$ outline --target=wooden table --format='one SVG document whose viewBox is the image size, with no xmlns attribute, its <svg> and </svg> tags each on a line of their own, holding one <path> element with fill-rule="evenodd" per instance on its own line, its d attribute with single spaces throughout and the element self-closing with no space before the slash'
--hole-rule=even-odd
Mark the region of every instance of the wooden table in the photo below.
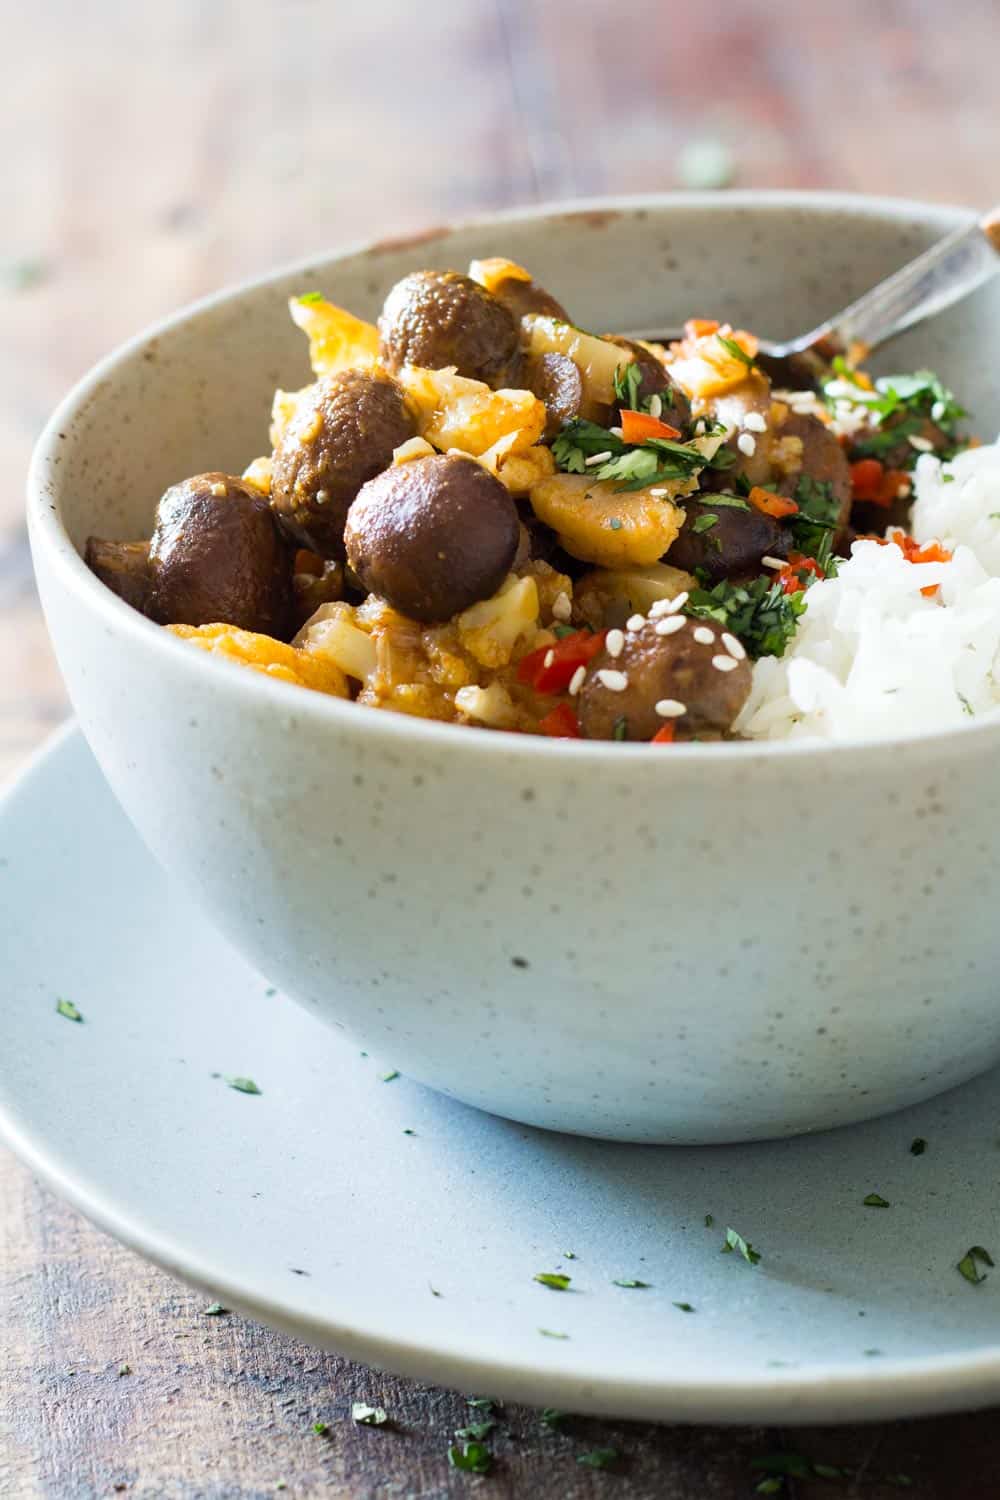
<svg viewBox="0 0 1000 1500">
<path fill-rule="evenodd" d="M 823 8 L 784 0 L 703 0 L 700 5 L 512 0 L 222 0 L 137 6 L 125 0 L 47 0 L 3 9 L 6 65 L 0 127 L 6 206 L 0 249 L 0 775 L 15 770 L 68 710 L 33 593 L 20 498 L 31 441 L 55 400 L 100 354 L 145 323 L 207 290 L 341 240 L 395 232 L 512 202 L 695 184 L 699 142 L 721 147 L 739 185 L 849 188 L 986 205 L 1000 196 L 996 164 L 1000 109 L 995 73 L 998 16 L 994 0 L 965 0 L 944 11 L 930 0 L 847 0 Z M 520 1496 L 716 1500 L 752 1493 L 751 1458 L 784 1445 L 859 1473 L 836 1492 L 884 1497 L 902 1493 L 876 1477 L 904 1472 L 914 1499 L 981 1500 L 1000 1491 L 997 1414 L 798 1433 L 633 1426 L 581 1420 L 552 1433 L 529 1410 L 506 1410 L 494 1437 L 495 1475 L 486 1481 L 448 1469 L 450 1433 L 470 1416 L 462 1397 L 369 1371 L 232 1317 L 204 1320 L 201 1301 L 94 1231 L 4 1155 L 0 1172 L 0 1496 L 80 1500 L 109 1495 L 247 1500 L 276 1493 L 354 1497 Z M 352 1398 L 386 1407 L 393 1430 L 359 1428 L 349 1419 Z M 616 1476 L 579 1467 L 578 1452 L 610 1445 L 624 1454 Z M 829 1481 L 789 1479 L 785 1495 L 827 1494 Z"/>
</svg>

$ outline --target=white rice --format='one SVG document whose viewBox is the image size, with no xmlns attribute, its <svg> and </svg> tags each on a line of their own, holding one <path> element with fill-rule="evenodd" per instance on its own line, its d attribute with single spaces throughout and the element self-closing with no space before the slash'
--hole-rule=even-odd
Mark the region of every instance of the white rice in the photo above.
<svg viewBox="0 0 1000 1500">
<path fill-rule="evenodd" d="M 841 563 L 837 577 L 815 583 L 806 593 L 807 606 L 792 642 L 783 658 L 766 657 L 755 663 L 751 695 L 733 729 L 752 740 L 886 738 L 899 734 L 962 725 L 971 717 L 1000 713 L 1000 515 L 1000 460 L 1000 444 L 971 450 L 944 466 L 929 455 L 918 460 L 912 530 L 920 542 L 938 539 L 955 550 L 951 563 L 909 563 L 898 546 L 856 541 L 850 559 Z M 928 599 L 920 589 L 939 583 L 938 593 Z"/>
</svg>

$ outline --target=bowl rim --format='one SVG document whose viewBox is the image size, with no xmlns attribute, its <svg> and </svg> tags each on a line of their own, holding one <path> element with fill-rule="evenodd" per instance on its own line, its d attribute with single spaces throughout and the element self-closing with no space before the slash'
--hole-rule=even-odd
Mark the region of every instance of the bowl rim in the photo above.
<svg viewBox="0 0 1000 1500">
<path fill-rule="evenodd" d="M 556 739 L 471 725 L 457 725 L 389 711 L 359 713 L 357 704 L 298 687 L 196 651 L 122 601 L 91 572 L 71 540 L 60 511 L 58 463 L 79 417 L 101 385 L 154 341 L 207 312 L 296 275 L 316 277 L 338 262 L 363 254 L 397 253 L 411 245 L 415 250 L 458 233 L 532 221 L 558 224 L 602 214 L 695 209 L 710 213 L 741 208 L 772 215 L 796 211 L 848 214 L 860 220 L 921 221 L 945 232 L 975 218 L 975 211 L 963 206 L 887 196 L 824 190 L 743 190 L 646 193 L 566 199 L 472 215 L 409 234 L 356 241 L 297 259 L 210 293 L 157 320 L 111 350 L 77 381 L 56 407 L 35 443 L 27 475 L 27 521 L 32 550 L 43 553 L 58 581 L 81 605 L 102 619 L 112 637 L 121 637 L 193 674 L 210 673 L 217 692 L 284 711 L 293 709 L 311 724 L 378 737 L 383 743 L 408 742 L 440 754 L 450 747 L 475 757 L 490 754 L 527 762 L 554 757 L 574 767 L 589 762 L 617 766 L 666 759 L 668 764 L 730 765 L 735 754 L 741 765 L 780 761 L 909 752 L 935 759 L 945 744 L 968 753 L 984 753 L 1000 736 L 1000 715 L 978 722 L 872 739 L 860 736 L 831 741 L 817 739 L 675 744 L 666 758 L 658 747 L 640 743 Z"/>
</svg>

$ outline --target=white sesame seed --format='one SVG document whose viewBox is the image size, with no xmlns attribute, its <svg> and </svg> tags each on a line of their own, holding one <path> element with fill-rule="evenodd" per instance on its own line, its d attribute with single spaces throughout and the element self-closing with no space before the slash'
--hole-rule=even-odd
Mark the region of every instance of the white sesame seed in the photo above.
<svg viewBox="0 0 1000 1500">
<path fill-rule="evenodd" d="M 609 428 L 609 432 L 614 436 L 620 439 L 623 437 L 623 429 L 619 426 Z"/>
<path fill-rule="evenodd" d="M 658 487 L 654 487 L 649 490 L 650 495 L 658 499 L 668 497 L 669 492 L 666 488 Z"/>
<path fill-rule="evenodd" d="M 554 650 L 551 649 L 547 651 L 543 660 L 543 664 L 545 668 L 551 667 L 555 658 Z"/>
<path fill-rule="evenodd" d="M 698 419 L 695 424 L 694 429 L 695 436 L 704 436 L 706 429 L 704 419 Z"/>
<path fill-rule="evenodd" d="M 919 452 L 932 452 L 934 445 L 928 438 L 917 435 L 910 435 L 907 440 L 913 448 Z"/>
<path fill-rule="evenodd" d="M 625 637 L 623 632 L 619 629 L 613 629 L 608 632 L 605 643 L 605 649 L 612 658 L 616 658 L 620 655 L 625 643 Z"/>
<path fill-rule="evenodd" d="M 649 617 L 656 619 L 669 611 L 670 599 L 657 599 L 650 607 L 648 611 Z"/>
<path fill-rule="evenodd" d="M 611 669 L 600 669 L 597 673 L 598 679 L 604 687 L 613 692 L 624 692 L 628 686 L 628 676 L 623 672 Z"/>
<path fill-rule="evenodd" d="M 765 568 L 776 571 L 781 571 L 786 565 L 784 560 L 768 555 L 761 556 L 761 565 Z"/>
<path fill-rule="evenodd" d="M 584 682 L 586 675 L 586 669 L 584 665 L 578 666 L 571 679 L 568 686 L 568 691 L 571 696 L 576 696 L 580 690 Z"/>
<path fill-rule="evenodd" d="M 584 461 L 586 466 L 597 466 L 611 459 L 612 455 L 611 450 L 606 450 L 587 457 Z"/>
<path fill-rule="evenodd" d="M 735 670 L 739 664 L 732 656 L 718 654 L 713 656 L 711 665 L 720 672 L 729 672 Z"/>
<path fill-rule="evenodd" d="M 756 450 L 756 441 L 750 432 L 741 432 L 737 439 L 737 446 L 740 452 L 747 456 L 753 456 Z"/>
<path fill-rule="evenodd" d="M 683 591 L 668 602 L 665 613 L 672 614 L 676 613 L 682 609 L 689 597 L 688 591 Z"/>
<path fill-rule="evenodd" d="M 654 628 L 655 634 L 659 636 L 668 636 L 685 627 L 686 617 L 679 614 L 673 614 L 658 620 Z"/>
<path fill-rule="evenodd" d="M 748 411 L 743 418 L 743 427 L 750 432 L 759 433 L 765 432 L 767 428 L 767 423 L 763 414 L 755 411 Z"/>
<path fill-rule="evenodd" d="M 694 629 L 693 634 L 694 640 L 701 644 L 708 645 L 713 644 L 716 638 L 715 632 L 706 626 L 702 625 Z"/>
<path fill-rule="evenodd" d="M 562 622 L 568 621 L 571 616 L 571 602 L 565 591 L 561 591 L 554 600 L 552 606 L 552 613 L 553 617 Z"/>
<path fill-rule="evenodd" d="M 662 399 L 658 394 L 654 394 L 649 401 L 649 413 L 653 418 L 660 419 L 662 412 Z"/>
<path fill-rule="evenodd" d="M 679 717 L 687 711 L 685 704 L 672 698 L 659 699 L 655 704 L 655 712 L 661 717 L 669 719 Z"/>
<path fill-rule="evenodd" d="M 745 659 L 746 655 L 745 649 L 740 641 L 734 635 L 729 632 L 723 632 L 721 637 L 722 643 L 730 655 L 739 660 Z"/>
<path fill-rule="evenodd" d="M 639 612 L 629 617 L 626 623 L 626 630 L 630 632 L 634 632 L 642 629 L 646 622 L 645 616 Z"/>
</svg>

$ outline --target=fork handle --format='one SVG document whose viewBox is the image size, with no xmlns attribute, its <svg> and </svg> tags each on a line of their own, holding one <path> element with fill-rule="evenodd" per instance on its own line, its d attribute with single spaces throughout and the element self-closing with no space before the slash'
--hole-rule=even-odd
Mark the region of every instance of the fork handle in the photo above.
<svg viewBox="0 0 1000 1500">
<path fill-rule="evenodd" d="M 872 348 L 909 327 L 939 312 L 971 293 L 1000 269 L 1000 205 L 970 225 L 953 232 L 849 306 L 828 323 L 800 342 L 805 347 L 820 338 L 830 339 L 845 350 L 856 342 Z"/>
</svg>

